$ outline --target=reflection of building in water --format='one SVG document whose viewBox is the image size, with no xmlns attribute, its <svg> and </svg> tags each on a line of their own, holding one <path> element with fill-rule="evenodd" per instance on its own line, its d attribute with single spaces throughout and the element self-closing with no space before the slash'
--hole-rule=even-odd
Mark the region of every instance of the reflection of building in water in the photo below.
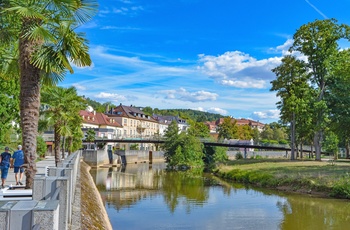
<svg viewBox="0 0 350 230">
<path fill-rule="evenodd" d="M 124 167 L 102 168 L 97 168 L 96 170 L 92 170 L 91 173 L 97 187 L 106 189 L 107 190 L 117 190 L 138 188 L 151 189 L 156 189 L 160 188 L 162 184 L 160 175 L 166 167 L 166 163 L 161 163 L 151 164 L 153 165 L 145 163 L 141 164 L 129 164 Z"/>
<path fill-rule="evenodd" d="M 108 205 L 114 205 L 117 210 L 125 206 L 129 206 L 146 196 L 148 197 L 154 194 L 158 194 L 158 190 L 163 184 L 161 175 L 166 166 L 165 163 L 157 163 L 151 165 L 146 163 L 144 164 L 129 164 L 125 167 L 103 168 L 99 168 L 91 172 L 96 184 L 99 189 L 104 201 L 107 201 Z M 137 188 L 137 190 L 133 189 Z"/>
</svg>

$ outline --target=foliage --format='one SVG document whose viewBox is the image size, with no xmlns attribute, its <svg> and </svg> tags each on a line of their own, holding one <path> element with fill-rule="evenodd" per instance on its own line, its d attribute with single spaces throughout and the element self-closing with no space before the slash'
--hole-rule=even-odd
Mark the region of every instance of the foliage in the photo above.
<svg viewBox="0 0 350 230">
<path fill-rule="evenodd" d="M 165 153 L 166 162 L 168 163 L 168 167 L 174 169 L 178 169 L 183 167 L 194 168 L 202 167 L 204 164 L 202 159 L 203 157 L 203 146 L 199 139 L 192 135 L 184 133 L 183 132 L 179 134 L 179 130 L 177 125 L 174 120 L 169 126 L 165 134 L 165 142 L 163 146 Z"/>
<path fill-rule="evenodd" d="M 0 75 L 0 82 L 1 80 L 0 89 L 0 131 L 1 129 L 0 136 L 0 143 L 9 143 L 9 135 L 12 134 L 7 132 L 12 131 L 12 121 L 19 125 L 19 86 L 17 78 L 8 78 Z M 0 60 L 0 69 L 3 62 L 2 64 Z"/>
<path fill-rule="evenodd" d="M 348 35 L 350 27 L 344 24 L 338 25 L 336 20 L 332 19 L 318 20 L 301 26 L 293 36 L 294 42 L 289 50 L 291 54 L 284 57 L 281 65 L 272 70 L 276 74 L 277 79 L 271 82 L 272 86 L 271 90 L 276 91 L 281 100 L 277 103 L 278 107 L 281 111 L 281 122 L 285 124 L 290 124 L 292 145 L 296 146 L 305 142 L 314 143 L 316 154 L 316 160 L 321 160 L 321 145 L 325 132 L 329 127 L 331 112 L 331 105 L 328 101 L 327 94 L 332 94 L 332 86 L 340 73 L 346 73 L 348 68 L 348 59 L 340 57 L 343 52 L 339 48 L 339 41 L 342 39 L 349 39 Z M 300 60 L 295 56 L 291 55 L 297 52 L 301 53 L 308 61 Z"/>
<path fill-rule="evenodd" d="M 235 154 L 235 158 L 236 160 L 243 159 L 243 156 L 241 152 L 239 152 Z"/>
<path fill-rule="evenodd" d="M 232 139 L 236 137 L 237 137 L 237 135 L 238 129 L 236 123 L 238 122 L 230 117 L 225 117 L 223 121 L 219 126 L 218 124 L 218 130 L 219 136 L 218 134 L 219 139 Z"/>
<path fill-rule="evenodd" d="M 288 188 L 292 191 L 298 191 L 303 192 L 307 191 L 312 194 L 315 192 L 322 192 L 333 197 L 350 199 L 350 182 L 348 170 L 349 164 L 347 163 L 337 163 L 336 165 L 332 166 L 325 162 L 309 161 L 291 161 L 272 159 L 263 159 L 259 160 L 255 159 L 250 159 L 243 161 L 229 161 L 230 165 L 220 166 L 216 172 L 216 175 L 222 178 L 239 182 L 252 184 L 264 187 L 275 188 L 282 186 Z"/>
<path fill-rule="evenodd" d="M 45 140 L 44 141 L 43 137 L 39 136 L 37 138 L 37 154 L 38 154 L 40 158 L 44 158 L 47 150 L 47 148 Z"/>
<path fill-rule="evenodd" d="M 323 140 L 322 146 L 326 152 L 328 152 L 332 154 L 336 157 L 337 157 L 338 149 L 338 145 L 339 141 L 337 135 L 333 132 L 329 131 L 326 136 L 324 142 Z"/>
<path fill-rule="evenodd" d="M 79 115 L 79 111 L 87 107 L 86 101 L 81 97 L 77 95 L 77 91 L 74 87 L 66 88 L 54 86 L 50 87 L 44 87 L 42 91 L 42 102 L 43 108 L 42 115 L 49 121 L 49 125 L 54 126 L 54 137 L 55 149 L 54 147 L 56 165 L 60 160 L 59 156 L 61 141 L 61 137 L 63 137 L 63 146 L 62 150 L 64 155 L 66 147 L 66 137 L 70 137 L 70 144 L 72 145 L 74 137 L 77 137 L 77 141 L 81 141 L 81 126 L 82 120 Z M 73 134 L 77 131 L 77 135 Z M 72 148 L 71 145 L 67 149 Z"/>
<path fill-rule="evenodd" d="M 337 58 L 339 53 L 339 41 L 342 39 L 348 39 L 349 30 L 349 26 L 343 24 L 338 25 L 336 20 L 332 19 L 328 19 L 326 20 L 317 20 L 311 23 L 304 25 L 297 31 L 293 37 L 295 41 L 289 51 L 297 51 L 306 56 L 308 60 L 307 65 L 308 81 L 315 92 L 312 95 L 313 103 L 311 104 L 314 116 L 313 118 L 314 136 L 313 141 L 315 146 L 316 156 L 316 160 L 320 160 L 321 154 L 321 146 L 324 130 L 328 127 L 329 121 L 328 117 L 329 109 L 327 105 L 325 96 L 327 88 L 331 83 L 335 76 L 335 72 L 333 70 L 337 62 Z"/>
<path fill-rule="evenodd" d="M 197 122 L 214 121 L 224 117 L 223 115 L 208 112 L 198 111 L 200 110 L 184 109 L 165 109 L 161 110 L 157 108 L 151 108 L 150 106 L 142 107 L 142 111 L 146 114 L 151 116 L 154 114 L 162 115 L 177 116 L 183 119 L 189 119 L 194 121 Z M 105 112 L 105 111 L 108 104 L 109 108 L 115 107 L 115 105 L 110 102 L 103 103 L 103 104 L 97 101 L 95 101 L 89 98 L 86 98 L 88 104 L 93 107 L 96 111 L 101 112 Z"/>
<path fill-rule="evenodd" d="M 7 76 L 11 78 L 19 79 L 20 91 L 20 119 L 25 159 L 26 173 L 26 188 L 32 188 L 36 167 L 35 163 L 39 114 L 40 100 L 40 90 L 42 85 L 51 85 L 56 84 L 63 79 L 67 71 L 74 73 L 72 65 L 80 67 L 91 65 L 91 61 L 88 51 L 87 41 L 82 33 L 76 33 L 75 29 L 89 21 L 97 13 L 97 3 L 93 0 L 85 1 L 79 0 L 69 1 L 54 1 L 44 0 L 42 1 L 3 1 L 0 5 L 1 18 L 0 29 L 0 76 Z"/>
<path fill-rule="evenodd" d="M 190 126 L 188 130 L 187 131 L 188 134 L 191 135 L 201 138 L 206 138 L 210 137 L 210 131 L 208 127 L 203 123 L 201 122 L 197 122 L 190 120 L 188 120 L 188 122 Z"/>
<path fill-rule="evenodd" d="M 96 133 L 95 132 L 92 128 L 91 128 L 87 130 L 85 140 L 88 142 L 94 142 L 95 140 Z"/>
<path fill-rule="evenodd" d="M 130 146 L 130 150 L 138 150 L 139 149 L 139 145 L 137 144 L 131 144 Z"/>
<path fill-rule="evenodd" d="M 227 152 L 228 148 L 227 147 L 211 146 L 206 146 L 204 149 L 204 156 L 203 160 L 207 168 L 211 168 L 215 166 L 215 164 L 219 163 L 223 163 L 227 161 L 228 159 Z"/>
</svg>

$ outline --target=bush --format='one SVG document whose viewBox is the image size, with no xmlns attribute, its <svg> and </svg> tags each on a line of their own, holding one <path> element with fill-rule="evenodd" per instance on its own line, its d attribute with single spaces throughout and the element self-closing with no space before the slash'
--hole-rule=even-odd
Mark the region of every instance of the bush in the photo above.
<svg viewBox="0 0 350 230">
<path fill-rule="evenodd" d="M 241 152 L 237 152 L 239 153 L 236 153 L 235 158 L 236 160 L 243 159 L 243 156 Z"/>
<path fill-rule="evenodd" d="M 37 153 L 40 158 L 44 158 L 47 150 L 46 142 L 44 141 L 43 137 L 39 136 L 37 138 Z"/>
</svg>

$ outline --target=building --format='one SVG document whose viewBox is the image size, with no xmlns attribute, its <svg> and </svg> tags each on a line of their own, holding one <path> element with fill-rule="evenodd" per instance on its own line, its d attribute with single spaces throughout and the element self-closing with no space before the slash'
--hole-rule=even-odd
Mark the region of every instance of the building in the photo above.
<svg viewBox="0 0 350 230">
<path fill-rule="evenodd" d="M 83 120 L 82 123 L 82 131 L 83 131 L 85 136 L 86 136 L 86 132 L 90 129 L 94 130 L 96 135 L 96 139 L 115 139 L 120 138 L 122 137 L 123 129 L 121 125 L 113 118 L 111 118 L 106 115 L 105 114 L 94 111 L 91 112 L 86 110 L 81 110 L 79 113 Z"/>
<path fill-rule="evenodd" d="M 153 118 L 159 123 L 159 132 L 160 136 L 164 136 L 165 133 L 169 125 L 174 121 L 177 123 L 179 130 L 179 132 L 186 132 L 189 127 L 189 125 L 185 119 L 181 119 L 180 117 L 176 116 L 165 116 L 161 115 L 153 114 Z"/>
<path fill-rule="evenodd" d="M 126 106 L 121 104 L 116 107 L 111 109 L 104 114 L 110 118 L 115 119 L 118 123 L 122 125 L 123 129 L 122 138 L 138 139 L 150 139 L 154 137 L 159 131 L 159 125 L 157 121 L 149 115 L 144 113 L 140 108 L 132 106 Z M 141 144 L 141 150 L 151 150 L 154 148 L 153 144 Z M 123 146 L 127 147 L 125 143 Z"/>
</svg>

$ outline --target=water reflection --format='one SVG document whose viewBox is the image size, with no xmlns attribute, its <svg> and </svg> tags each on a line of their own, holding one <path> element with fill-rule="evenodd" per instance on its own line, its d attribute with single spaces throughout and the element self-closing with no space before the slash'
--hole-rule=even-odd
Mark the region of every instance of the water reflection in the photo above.
<svg viewBox="0 0 350 230">
<path fill-rule="evenodd" d="M 134 164 L 123 168 L 101 168 L 90 171 L 105 202 L 114 229 L 255 229 L 336 229 L 347 229 L 350 218 L 350 202 L 342 200 L 311 198 L 307 196 L 282 194 L 277 192 L 253 190 L 242 185 L 233 185 L 209 175 L 194 175 L 187 172 L 164 172 L 166 165 L 161 163 L 152 165 L 144 164 Z"/>
</svg>

